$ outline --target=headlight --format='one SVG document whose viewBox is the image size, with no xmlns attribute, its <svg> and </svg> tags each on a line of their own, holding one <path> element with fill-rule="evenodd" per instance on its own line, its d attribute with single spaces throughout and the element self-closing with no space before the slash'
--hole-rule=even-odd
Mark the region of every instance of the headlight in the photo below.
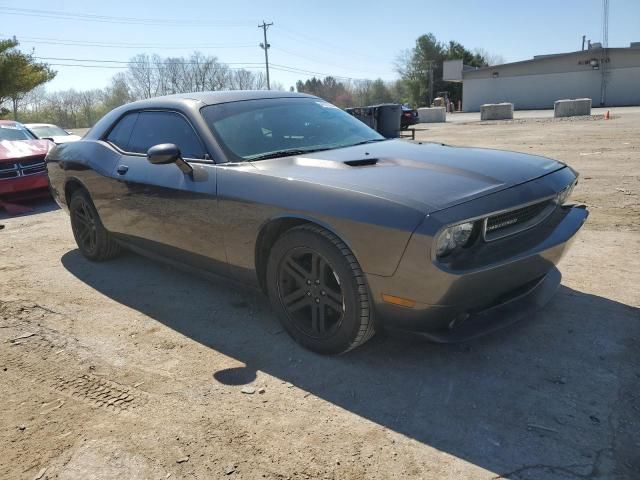
<svg viewBox="0 0 640 480">
<path fill-rule="evenodd" d="M 573 189 L 575 185 L 575 182 L 568 186 L 557 195 L 557 201 L 558 205 L 562 205 L 568 200 L 572 193 Z"/>
<path fill-rule="evenodd" d="M 440 257 L 444 256 L 451 252 L 458 247 L 465 246 L 471 237 L 474 226 L 473 222 L 468 222 L 448 227 L 443 230 L 438 236 L 436 240 L 436 255 Z"/>
</svg>

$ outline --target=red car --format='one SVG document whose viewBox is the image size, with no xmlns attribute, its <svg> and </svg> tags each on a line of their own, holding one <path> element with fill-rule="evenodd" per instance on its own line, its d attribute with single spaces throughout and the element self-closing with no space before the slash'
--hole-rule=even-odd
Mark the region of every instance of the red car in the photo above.
<svg viewBox="0 0 640 480">
<path fill-rule="evenodd" d="M 45 163 L 45 156 L 54 144 L 48 140 L 40 140 L 34 137 L 22 124 L 12 121 L 0 120 L 0 203 L 6 200 L 11 201 L 49 195 L 49 183 Z"/>
</svg>

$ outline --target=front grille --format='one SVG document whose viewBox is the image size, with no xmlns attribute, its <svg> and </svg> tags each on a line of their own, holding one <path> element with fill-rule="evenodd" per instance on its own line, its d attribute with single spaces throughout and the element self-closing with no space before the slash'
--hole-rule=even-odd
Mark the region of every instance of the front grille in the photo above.
<svg viewBox="0 0 640 480">
<path fill-rule="evenodd" d="M 14 178 L 20 175 L 19 167 L 17 163 L 13 162 L 9 162 L 5 163 L 0 163 L 0 180 L 5 179 L 9 179 Z"/>
<path fill-rule="evenodd" d="M 43 156 L 38 157 L 25 158 L 15 162 L 6 162 L 0 163 L 0 180 L 16 178 L 16 177 L 34 175 L 46 171 L 46 164 Z"/>
<path fill-rule="evenodd" d="M 494 240 L 525 230 L 541 222 L 552 212 L 556 205 L 553 198 L 543 201 L 491 216 L 486 219 L 484 232 L 486 241 Z"/>
<path fill-rule="evenodd" d="M 39 159 L 37 160 L 23 161 L 18 164 L 23 175 L 29 175 L 38 173 L 42 172 L 46 170 L 46 165 L 44 159 Z"/>
</svg>

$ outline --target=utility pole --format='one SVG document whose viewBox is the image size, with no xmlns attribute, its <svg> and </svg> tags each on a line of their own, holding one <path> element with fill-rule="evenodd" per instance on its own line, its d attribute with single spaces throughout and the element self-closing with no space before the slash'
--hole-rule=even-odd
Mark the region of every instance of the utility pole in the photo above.
<svg viewBox="0 0 640 480">
<path fill-rule="evenodd" d="M 264 43 L 260 43 L 260 47 L 264 50 L 265 54 L 266 79 L 267 83 L 267 89 L 270 90 L 269 64 L 268 61 L 268 49 L 271 47 L 267 40 L 267 31 L 268 27 L 273 25 L 273 22 L 267 24 L 263 19 L 263 24 L 257 26 L 263 29 L 264 39 Z"/>
<path fill-rule="evenodd" d="M 430 61 L 428 67 L 429 68 L 428 73 L 428 77 L 429 85 L 428 89 L 429 99 L 429 106 L 432 106 L 433 101 L 434 97 L 433 98 L 434 90 L 433 85 L 434 81 L 433 68 L 433 63 L 434 62 Z"/>
</svg>

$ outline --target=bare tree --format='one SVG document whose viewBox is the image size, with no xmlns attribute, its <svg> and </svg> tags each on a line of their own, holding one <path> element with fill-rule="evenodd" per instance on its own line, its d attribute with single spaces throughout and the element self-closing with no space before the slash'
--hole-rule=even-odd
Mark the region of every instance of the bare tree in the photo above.
<svg viewBox="0 0 640 480">
<path fill-rule="evenodd" d="M 66 125 L 74 128 L 78 126 L 78 115 L 81 109 L 81 100 L 80 95 L 75 89 L 70 89 L 70 90 L 59 92 L 61 103 L 62 109 L 67 113 L 69 122 L 68 121 Z"/>
<path fill-rule="evenodd" d="M 36 113 L 40 111 L 46 102 L 46 98 L 47 94 L 46 89 L 44 85 L 40 85 L 29 92 L 24 96 L 22 103 L 24 109 L 28 111 Z"/>
<path fill-rule="evenodd" d="M 54 123 L 68 128 L 92 126 L 103 115 L 114 108 L 134 100 L 150 98 L 155 96 L 196 91 L 205 91 L 239 89 L 266 89 L 266 78 L 262 72 L 255 73 L 246 69 L 232 69 L 226 64 L 219 62 L 217 57 L 195 52 L 187 57 L 162 57 L 158 55 L 141 54 L 131 58 L 127 71 L 114 75 L 110 85 L 102 90 L 75 91 L 74 89 L 49 93 L 43 88 L 37 88 L 31 91 L 20 104 L 20 112 L 25 121 Z M 283 89 L 282 84 L 273 84 L 275 89 Z"/>
<path fill-rule="evenodd" d="M 231 89 L 238 90 L 248 90 L 253 88 L 254 82 L 254 77 L 253 73 L 245 69 L 239 69 L 234 71 L 231 80 Z"/>
<path fill-rule="evenodd" d="M 125 77 L 127 86 L 134 98 L 142 99 L 160 95 L 196 91 L 242 89 L 264 89 L 266 85 L 266 78 L 262 72 L 254 73 L 245 69 L 230 69 L 227 64 L 220 63 L 215 56 L 205 55 L 200 52 L 195 52 L 188 57 L 173 57 L 163 58 L 156 55 L 150 56 L 143 54 L 135 56 L 131 60 Z"/>
<path fill-rule="evenodd" d="M 503 56 L 499 54 L 493 54 L 489 52 L 483 48 L 476 48 L 473 52 L 478 56 L 484 59 L 488 66 L 500 65 L 505 63 L 505 60 Z"/>
<path fill-rule="evenodd" d="M 259 72 L 253 75 L 253 84 L 251 88 L 255 90 L 259 90 L 266 89 L 266 76 L 263 72 Z M 273 83 L 271 89 L 274 90 L 283 90 L 282 85 L 277 83 Z"/>
<path fill-rule="evenodd" d="M 111 85 L 104 90 L 102 102 L 105 110 L 108 111 L 133 100 L 132 92 L 130 90 L 126 74 L 121 72 L 117 74 L 112 78 Z"/>
<path fill-rule="evenodd" d="M 154 66 L 150 57 L 146 54 L 139 54 L 132 58 L 129 65 L 127 75 L 127 79 L 129 87 L 135 98 L 144 99 L 151 98 L 156 95 L 157 87 L 155 83 Z"/>
<path fill-rule="evenodd" d="M 78 99 L 82 116 L 81 125 L 75 125 L 78 126 L 93 126 L 97 119 L 96 107 L 103 96 L 103 91 L 97 89 L 78 92 Z"/>
</svg>

